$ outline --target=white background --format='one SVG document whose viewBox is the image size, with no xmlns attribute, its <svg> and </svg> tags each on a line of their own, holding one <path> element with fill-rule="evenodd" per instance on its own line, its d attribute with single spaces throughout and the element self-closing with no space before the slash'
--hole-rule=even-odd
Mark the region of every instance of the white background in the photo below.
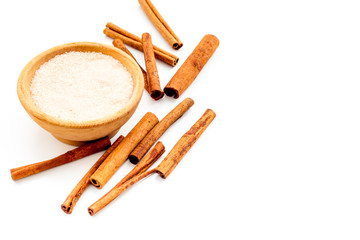
<svg viewBox="0 0 360 240">
<path fill-rule="evenodd" d="M 1 60 L 1 166 L 0 173 L 2 190 L 0 200 L 2 224 L 0 228 L 1 239 L 142 239 L 359 239 L 360 186 L 360 116 L 359 112 L 360 96 L 360 33 L 360 6 L 358 1 L 332 1 L 326 0 L 276 1 L 197 1 L 191 0 L 175 1 L 153 0 L 154 4 L 185 45 L 178 51 L 172 50 L 152 25 L 136 1 L 39 1 L 14 1 L 0 2 Z M 145 91 L 138 109 L 129 122 L 118 132 L 125 135 L 147 111 L 151 111 L 161 118 L 184 98 L 194 98 L 195 105 L 161 137 L 168 152 L 182 134 L 186 132 L 208 107 L 217 112 L 217 117 L 168 178 L 164 180 L 157 176 L 152 176 L 131 188 L 95 216 L 87 214 L 87 208 L 116 184 L 133 166 L 126 162 L 103 189 L 88 188 L 80 199 L 71 215 L 64 214 L 59 207 L 76 184 L 102 153 L 14 182 L 11 178 L 9 169 L 52 158 L 74 148 L 58 141 L 31 120 L 17 99 L 16 86 L 18 76 L 27 62 L 44 50 L 65 43 L 80 41 L 89 41 L 112 44 L 102 32 L 108 20 L 139 36 L 144 32 L 151 33 L 155 44 L 179 56 L 179 64 L 174 68 L 157 61 L 162 87 L 166 84 L 205 34 L 212 33 L 220 39 L 220 46 L 190 88 L 177 100 L 166 97 L 155 103 Z M 142 52 L 129 48 L 144 67 Z"/>
</svg>

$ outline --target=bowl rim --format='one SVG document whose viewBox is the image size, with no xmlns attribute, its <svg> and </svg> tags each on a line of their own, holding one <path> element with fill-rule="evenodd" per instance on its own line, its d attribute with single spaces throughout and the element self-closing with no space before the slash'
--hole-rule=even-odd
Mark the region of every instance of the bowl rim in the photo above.
<svg viewBox="0 0 360 240">
<path fill-rule="evenodd" d="M 91 128 L 109 123 L 114 121 L 127 115 L 127 113 L 131 112 L 133 105 L 137 105 L 141 99 L 144 89 L 144 81 L 142 73 L 139 66 L 133 58 L 123 51 L 113 46 L 101 43 L 83 41 L 81 42 L 77 42 L 67 43 L 53 47 L 40 53 L 27 63 L 21 72 L 18 79 L 17 86 L 17 92 L 19 100 L 27 112 L 34 117 L 42 121 L 44 121 L 50 124 L 63 127 L 76 128 Z M 106 49 L 110 51 L 114 51 L 123 56 L 132 63 L 137 70 L 138 74 L 137 78 L 132 77 L 134 86 L 133 87 L 133 92 L 128 102 L 120 109 L 114 113 L 98 119 L 78 122 L 76 121 L 66 120 L 49 115 L 44 112 L 38 107 L 35 104 L 30 94 L 23 94 L 26 90 L 25 85 L 25 76 L 32 66 L 45 57 L 57 51 L 78 47 L 94 47 L 94 52 L 100 52 L 107 55 L 108 54 L 102 52 L 101 49 Z M 78 51 L 76 50 L 68 50 L 71 51 Z M 59 54 L 67 52 L 65 51 Z"/>
</svg>

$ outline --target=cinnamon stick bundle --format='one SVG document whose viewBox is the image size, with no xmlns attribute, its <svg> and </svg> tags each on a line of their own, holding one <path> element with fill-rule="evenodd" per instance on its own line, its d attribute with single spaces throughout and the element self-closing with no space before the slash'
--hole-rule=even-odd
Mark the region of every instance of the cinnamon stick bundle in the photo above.
<svg viewBox="0 0 360 240">
<path fill-rule="evenodd" d="M 126 44 L 140 51 L 143 51 L 142 43 L 141 38 L 121 28 L 114 24 L 110 22 L 106 24 L 106 28 L 104 30 L 104 34 L 111 38 L 116 39 L 120 39 Z M 153 45 L 155 57 L 160 60 L 172 66 L 174 66 L 178 63 L 179 59 L 178 57 L 154 45 Z"/>
<path fill-rule="evenodd" d="M 124 138 L 124 136 L 120 135 L 117 139 L 104 153 L 99 159 L 90 169 L 79 182 L 68 196 L 64 202 L 61 206 L 61 208 L 65 213 L 70 214 L 71 214 L 77 202 L 85 190 L 90 184 L 90 178 L 93 174 L 103 162 L 110 154 L 121 142 Z"/>
<path fill-rule="evenodd" d="M 150 96 L 155 100 L 157 100 L 161 99 L 164 95 L 164 93 L 161 88 L 160 83 L 159 76 L 156 64 L 154 53 L 151 36 L 149 33 L 143 33 L 142 36 L 143 51 L 144 53 L 145 62 L 147 74 L 148 83 L 150 92 Z"/>
<path fill-rule="evenodd" d="M 137 146 L 132 152 L 129 156 L 130 163 L 137 164 L 146 153 L 152 146 L 164 133 L 170 126 L 186 112 L 189 108 L 193 106 L 194 102 L 191 98 L 186 98 L 171 111 L 157 124 L 155 126 L 144 138 Z"/>
<path fill-rule="evenodd" d="M 166 179 L 194 144 L 199 138 L 216 116 L 215 112 L 210 109 L 207 109 L 200 119 L 182 136 L 169 153 L 157 167 L 151 170 L 144 172 L 138 174 L 127 181 L 121 184 L 120 183 L 115 187 L 107 195 L 100 199 L 88 208 L 89 215 L 93 215 L 99 211 L 128 188 L 144 178 L 145 178 L 154 173 L 158 173 L 163 179 Z"/>
<path fill-rule="evenodd" d="M 17 180 L 37 173 L 77 160 L 109 148 L 111 144 L 109 137 L 104 137 L 104 138 L 86 143 L 83 145 L 65 153 L 59 156 L 49 160 L 36 163 L 16 168 L 10 169 L 11 176 L 13 180 Z"/>
<path fill-rule="evenodd" d="M 146 135 L 159 121 L 157 117 L 153 113 L 147 112 L 143 117 L 129 133 L 119 145 L 119 146 L 115 148 L 99 167 L 94 173 L 91 177 L 91 182 L 95 187 L 102 188 L 115 173 L 126 160 L 131 152 Z"/>
<path fill-rule="evenodd" d="M 118 196 L 123 191 L 122 189 L 122 185 L 126 182 L 130 180 L 140 174 L 144 172 L 163 154 L 165 150 L 164 146 L 162 142 L 158 142 L 154 147 L 144 158 L 144 159 L 139 162 L 139 164 L 134 167 L 118 184 L 113 187 L 110 191 L 97 201 L 88 208 L 89 215 L 93 215 L 102 209 L 106 206 Z"/>
<path fill-rule="evenodd" d="M 190 85 L 195 79 L 217 48 L 219 44 L 219 40 L 213 35 L 208 34 L 204 36 L 200 42 L 178 70 L 172 78 L 165 87 L 164 91 L 167 96 L 172 96 L 177 99 Z"/>
<path fill-rule="evenodd" d="M 150 0 L 139 0 L 139 3 L 141 7 L 144 11 L 150 20 L 159 32 L 170 45 L 174 49 L 178 50 L 179 49 L 183 46 L 183 44 L 174 32 L 166 22 L 164 18 L 163 18 Z"/>
<path fill-rule="evenodd" d="M 140 68 L 142 72 L 144 80 L 144 87 L 146 91 L 150 93 L 148 81 L 147 77 L 147 73 L 146 72 L 137 61 L 133 55 L 131 53 L 126 47 L 121 39 L 114 39 L 112 43 L 113 43 L 113 46 L 118 48 L 122 50 L 127 53 L 127 54 L 133 58 Z"/>
</svg>

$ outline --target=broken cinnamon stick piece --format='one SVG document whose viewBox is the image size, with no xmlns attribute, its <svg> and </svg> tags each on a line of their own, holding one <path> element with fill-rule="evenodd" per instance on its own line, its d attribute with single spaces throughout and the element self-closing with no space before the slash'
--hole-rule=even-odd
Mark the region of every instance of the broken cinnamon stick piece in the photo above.
<svg viewBox="0 0 360 240">
<path fill-rule="evenodd" d="M 160 84 L 159 76 L 156 64 L 153 48 L 151 36 L 149 33 L 143 33 L 142 36 L 143 51 L 144 53 L 145 62 L 147 74 L 148 83 L 150 92 L 150 96 L 155 100 L 159 100 L 160 99 L 164 96 L 164 92 L 163 92 L 161 87 Z"/>
<path fill-rule="evenodd" d="M 99 167 L 94 173 L 91 177 L 91 182 L 95 187 L 102 188 L 115 173 L 126 160 L 131 152 L 137 145 L 146 135 L 159 121 L 155 114 L 148 112 L 143 117 L 129 133 L 119 145 L 119 146 L 115 148 Z"/>
<path fill-rule="evenodd" d="M 110 147 L 111 143 L 109 137 L 106 137 L 101 139 L 89 142 L 83 145 L 65 153 L 59 156 L 49 160 L 36 163 L 16 168 L 10 169 L 11 176 L 13 180 L 17 180 L 37 173 L 77 160 L 93 154 L 106 149 Z"/>
<path fill-rule="evenodd" d="M 182 136 L 169 153 L 156 168 L 150 170 L 145 172 L 140 173 L 129 180 L 121 184 L 118 184 L 114 189 L 110 191 L 109 195 L 104 197 L 96 202 L 88 208 L 89 215 L 93 215 L 99 211 L 128 188 L 144 178 L 145 178 L 154 173 L 158 173 L 163 179 L 166 179 L 193 145 L 198 140 L 201 135 L 213 120 L 216 116 L 215 112 L 210 109 L 207 109 L 200 119 Z"/>
<path fill-rule="evenodd" d="M 219 44 L 219 40 L 213 35 L 207 34 L 203 38 L 197 46 L 174 75 L 165 87 L 164 91 L 166 95 L 171 97 L 178 98 L 190 85 L 195 79 L 205 65 L 213 54 L 217 48 Z"/>
<path fill-rule="evenodd" d="M 64 202 L 61 206 L 61 208 L 65 213 L 70 214 L 71 214 L 77 202 L 83 193 L 90 183 L 90 178 L 92 175 L 102 163 L 109 155 L 120 143 L 124 138 L 124 136 L 120 135 L 117 139 L 104 153 L 99 159 L 90 169 L 79 182 L 68 196 Z"/>
<path fill-rule="evenodd" d="M 129 156 L 129 161 L 134 164 L 137 164 L 151 147 L 177 119 L 179 119 L 189 108 L 193 106 L 194 102 L 191 98 L 186 98 L 171 111 L 157 124 L 155 126 L 144 138 L 137 146 L 132 152 Z"/>
<path fill-rule="evenodd" d="M 150 20 L 159 32 L 170 45 L 172 48 L 177 50 L 181 48 L 183 44 L 174 32 L 166 22 L 164 18 L 163 18 L 150 0 L 139 0 L 139 3 L 141 7 L 144 11 Z"/>
<path fill-rule="evenodd" d="M 139 164 L 134 167 L 123 179 L 101 198 L 93 204 L 88 208 L 89 215 L 93 215 L 105 207 L 125 190 L 123 186 L 124 183 L 127 182 L 132 179 L 138 175 L 143 173 L 144 172 L 163 154 L 165 150 L 164 145 L 160 142 L 158 142 L 154 147 L 139 163 Z"/>
<path fill-rule="evenodd" d="M 142 72 L 144 80 L 144 87 L 146 91 L 150 93 L 148 83 L 147 74 L 146 72 L 137 61 L 133 55 L 131 53 L 126 47 L 122 40 L 120 39 L 114 39 L 112 43 L 114 44 L 112 45 L 122 50 L 127 53 L 127 54 L 133 58 L 140 68 Z"/>
<path fill-rule="evenodd" d="M 143 51 L 142 43 L 141 38 L 121 28 L 114 24 L 110 22 L 106 24 L 106 28 L 103 30 L 104 34 L 111 38 L 116 39 L 120 39 L 126 44 L 140 51 Z M 160 60 L 172 66 L 174 66 L 178 63 L 179 59 L 178 57 L 154 45 L 153 45 L 155 57 Z"/>
</svg>

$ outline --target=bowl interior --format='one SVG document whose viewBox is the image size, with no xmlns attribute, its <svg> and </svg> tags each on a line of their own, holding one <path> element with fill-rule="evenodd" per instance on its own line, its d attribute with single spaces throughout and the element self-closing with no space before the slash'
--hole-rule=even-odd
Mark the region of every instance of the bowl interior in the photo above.
<svg viewBox="0 0 360 240">
<path fill-rule="evenodd" d="M 65 127 L 80 128 L 92 127 L 110 122 L 123 117 L 130 112 L 133 107 L 138 104 L 144 89 L 143 77 L 139 67 L 134 60 L 121 50 L 111 46 L 98 43 L 86 42 L 78 42 L 76 43 L 72 43 L 66 44 L 52 48 L 38 55 L 27 64 L 20 75 L 18 82 L 18 93 L 19 99 L 27 112 L 34 118 L 56 125 Z M 90 121 L 76 122 L 61 119 L 48 115 L 40 110 L 33 101 L 31 96 L 30 89 L 31 82 L 37 69 L 44 63 L 58 55 L 69 51 L 98 52 L 111 56 L 120 61 L 125 68 L 130 72 L 133 80 L 133 92 L 131 98 L 125 105 L 125 106 L 115 113 L 102 118 Z"/>
</svg>

